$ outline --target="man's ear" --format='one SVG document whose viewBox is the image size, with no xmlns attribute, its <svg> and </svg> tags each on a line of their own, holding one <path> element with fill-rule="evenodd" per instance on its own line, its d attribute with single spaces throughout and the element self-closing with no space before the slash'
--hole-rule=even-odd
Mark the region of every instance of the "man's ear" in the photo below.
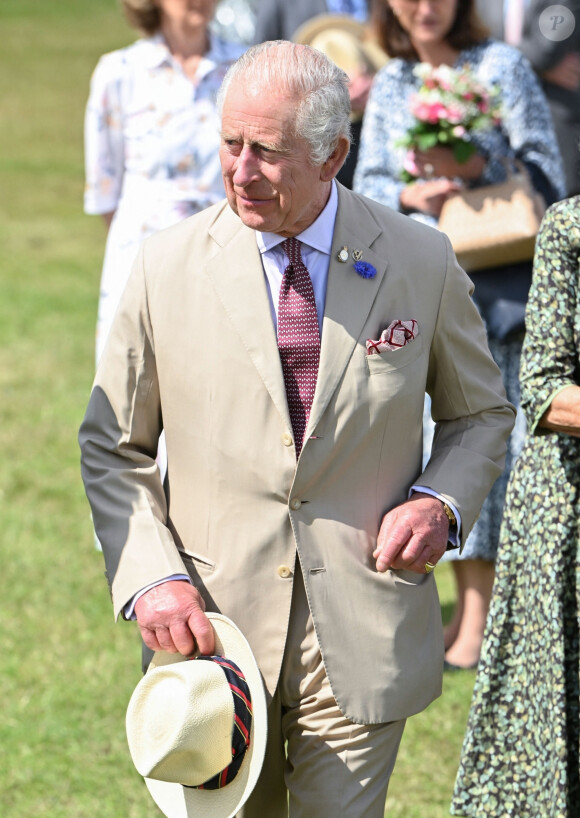
<svg viewBox="0 0 580 818">
<path fill-rule="evenodd" d="M 340 136 L 334 150 L 325 162 L 320 169 L 320 180 L 326 182 L 331 181 L 337 174 L 345 161 L 350 149 L 350 141 L 344 136 Z"/>
</svg>

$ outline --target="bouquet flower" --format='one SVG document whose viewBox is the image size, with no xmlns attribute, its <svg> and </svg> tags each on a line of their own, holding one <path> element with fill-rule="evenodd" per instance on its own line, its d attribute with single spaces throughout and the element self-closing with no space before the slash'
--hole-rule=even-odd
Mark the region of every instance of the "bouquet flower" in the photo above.
<svg viewBox="0 0 580 818">
<path fill-rule="evenodd" d="M 410 97 L 410 107 L 416 121 L 398 144 L 408 149 L 401 178 L 408 183 L 420 176 L 413 158 L 416 150 L 424 151 L 439 145 L 451 148 L 457 161 L 461 163 L 467 161 L 476 149 L 470 138 L 471 132 L 490 128 L 501 123 L 498 87 L 487 88 L 476 79 L 468 67 L 457 70 L 445 65 L 434 67 L 427 63 L 421 63 L 415 67 L 414 72 L 422 81 L 420 89 Z"/>
</svg>

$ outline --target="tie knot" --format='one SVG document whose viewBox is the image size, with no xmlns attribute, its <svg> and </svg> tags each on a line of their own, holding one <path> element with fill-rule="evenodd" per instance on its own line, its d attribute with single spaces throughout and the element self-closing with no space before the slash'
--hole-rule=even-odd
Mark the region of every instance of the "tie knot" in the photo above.
<svg viewBox="0 0 580 818">
<path fill-rule="evenodd" d="M 282 246 L 287 257 L 291 265 L 302 264 L 301 249 L 301 242 L 296 237 L 292 237 L 285 240 L 282 244 Z"/>
</svg>

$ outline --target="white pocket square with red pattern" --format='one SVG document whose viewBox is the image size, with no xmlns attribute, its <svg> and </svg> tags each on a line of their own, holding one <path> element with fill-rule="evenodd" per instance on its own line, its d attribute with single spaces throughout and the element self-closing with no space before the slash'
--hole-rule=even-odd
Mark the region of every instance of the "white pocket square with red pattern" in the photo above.
<svg viewBox="0 0 580 818">
<path fill-rule="evenodd" d="M 391 351 L 399 349 L 407 344 L 418 336 L 419 332 L 417 321 L 413 319 L 405 320 L 396 319 L 382 332 L 378 340 L 367 339 L 366 344 L 367 355 L 379 354 L 384 351 Z"/>
</svg>

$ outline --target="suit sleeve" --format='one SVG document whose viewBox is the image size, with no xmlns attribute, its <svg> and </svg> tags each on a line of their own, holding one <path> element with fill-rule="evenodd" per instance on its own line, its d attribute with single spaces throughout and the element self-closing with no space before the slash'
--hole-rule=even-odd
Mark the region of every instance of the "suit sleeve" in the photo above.
<svg viewBox="0 0 580 818">
<path fill-rule="evenodd" d="M 146 282 L 144 272 L 144 248 L 137 258 L 97 371 L 87 411 L 79 432 L 82 476 L 91 508 L 96 533 L 102 546 L 116 617 L 138 590 L 170 575 L 187 573 L 167 525 L 167 504 L 158 468 L 155 460 L 162 423 L 153 338 L 149 317 Z"/>
<path fill-rule="evenodd" d="M 447 250 L 447 269 L 430 354 L 427 389 L 432 401 L 432 415 L 436 425 L 431 457 L 417 483 L 432 489 L 450 500 L 459 509 L 462 519 L 461 544 L 463 544 L 479 513 L 483 500 L 504 468 L 507 438 L 514 424 L 515 409 L 507 400 L 500 372 L 489 351 L 484 326 L 470 295 L 473 289 L 471 281 L 459 266 L 446 236 L 442 234 Z"/>
</svg>

